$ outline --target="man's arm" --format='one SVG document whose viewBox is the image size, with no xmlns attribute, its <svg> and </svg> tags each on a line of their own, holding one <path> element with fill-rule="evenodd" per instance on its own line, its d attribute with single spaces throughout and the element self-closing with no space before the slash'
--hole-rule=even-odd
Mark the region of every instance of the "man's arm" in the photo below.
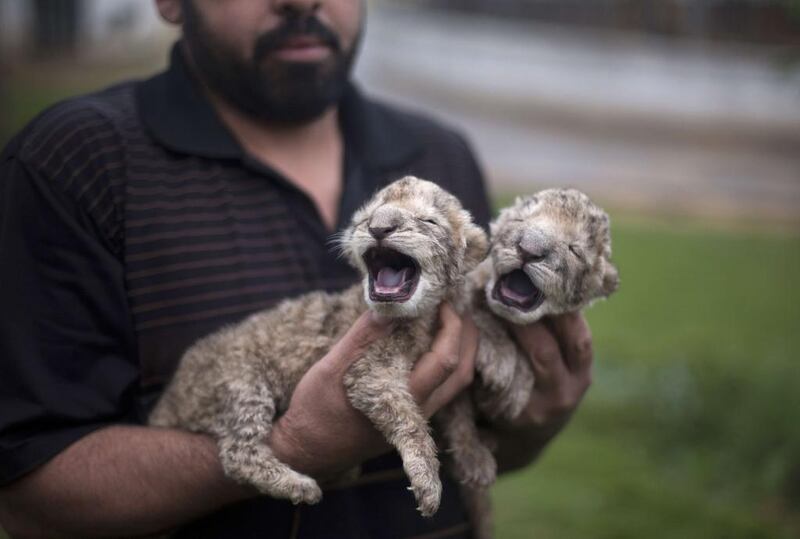
<svg viewBox="0 0 800 539">
<path fill-rule="evenodd" d="M 156 533 L 230 503 L 255 494 L 225 477 L 218 459 L 216 443 L 209 437 L 181 431 L 133 426 L 110 426 L 96 431 L 80 439 L 37 470 L 0 490 L 0 523 L 14 537 L 71 537 L 138 536 Z"/>
</svg>

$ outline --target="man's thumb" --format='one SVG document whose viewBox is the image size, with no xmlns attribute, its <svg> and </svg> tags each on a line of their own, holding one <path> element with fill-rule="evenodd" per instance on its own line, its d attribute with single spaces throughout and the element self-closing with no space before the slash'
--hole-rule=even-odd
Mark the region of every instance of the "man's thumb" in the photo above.
<svg viewBox="0 0 800 539">
<path fill-rule="evenodd" d="M 322 361 L 327 362 L 329 367 L 335 367 L 343 370 L 348 368 L 353 362 L 362 357 L 367 348 L 374 342 L 389 335 L 393 326 L 390 320 L 378 317 L 374 312 L 368 310 L 361 315 L 325 356 Z"/>
</svg>

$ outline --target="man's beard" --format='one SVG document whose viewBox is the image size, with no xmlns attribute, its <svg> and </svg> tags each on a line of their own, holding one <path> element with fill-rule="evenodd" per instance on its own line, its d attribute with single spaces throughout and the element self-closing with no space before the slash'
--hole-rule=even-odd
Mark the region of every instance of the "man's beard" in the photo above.
<svg viewBox="0 0 800 539">
<path fill-rule="evenodd" d="M 360 34 L 348 51 L 343 51 L 338 37 L 312 14 L 292 14 L 285 16 L 278 27 L 259 36 L 255 43 L 252 59 L 245 60 L 221 43 L 207 30 L 201 17 L 189 0 L 183 0 L 183 37 L 197 76 L 214 92 L 231 105 L 250 116 L 266 122 L 288 125 L 301 125 L 319 117 L 323 112 L 340 100 L 346 89 Z M 269 54 L 279 49 L 290 39 L 298 36 L 313 37 L 331 49 L 331 55 L 322 62 L 284 62 L 268 58 Z"/>
</svg>

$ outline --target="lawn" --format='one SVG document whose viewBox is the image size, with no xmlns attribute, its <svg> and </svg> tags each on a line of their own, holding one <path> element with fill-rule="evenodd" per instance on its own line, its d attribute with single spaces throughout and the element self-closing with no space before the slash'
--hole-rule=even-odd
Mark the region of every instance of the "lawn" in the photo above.
<svg viewBox="0 0 800 539">
<path fill-rule="evenodd" d="M 587 312 L 595 335 L 596 363 L 595 383 L 572 423 L 534 467 L 503 477 L 494 491 L 498 537 L 550 539 L 786 538 L 800 536 L 800 404 L 797 325 L 800 320 L 800 236 L 784 232 L 758 233 L 657 220 L 633 220 L 614 214 L 614 258 L 621 271 L 620 292 Z M 123 72 L 59 78 L 57 86 L 39 72 L 23 72 L 7 86 L 3 112 L 8 123 L 0 125 L 0 144 L 39 110 L 60 97 L 112 82 Z M 138 66 L 130 71 L 148 72 Z"/>
</svg>

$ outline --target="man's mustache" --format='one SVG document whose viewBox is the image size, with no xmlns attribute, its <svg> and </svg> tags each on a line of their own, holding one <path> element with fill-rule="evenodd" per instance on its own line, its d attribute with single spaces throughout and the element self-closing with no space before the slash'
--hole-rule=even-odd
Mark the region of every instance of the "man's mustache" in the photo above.
<svg viewBox="0 0 800 539">
<path fill-rule="evenodd" d="M 259 62 L 268 54 L 276 50 L 283 48 L 289 39 L 300 37 L 316 37 L 321 43 L 330 47 L 337 53 L 341 50 L 340 42 L 335 33 L 322 23 L 313 15 L 304 16 L 289 16 L 277 27 L 259 36 L 254 46 L 254 61 Z"/>
</svg>

